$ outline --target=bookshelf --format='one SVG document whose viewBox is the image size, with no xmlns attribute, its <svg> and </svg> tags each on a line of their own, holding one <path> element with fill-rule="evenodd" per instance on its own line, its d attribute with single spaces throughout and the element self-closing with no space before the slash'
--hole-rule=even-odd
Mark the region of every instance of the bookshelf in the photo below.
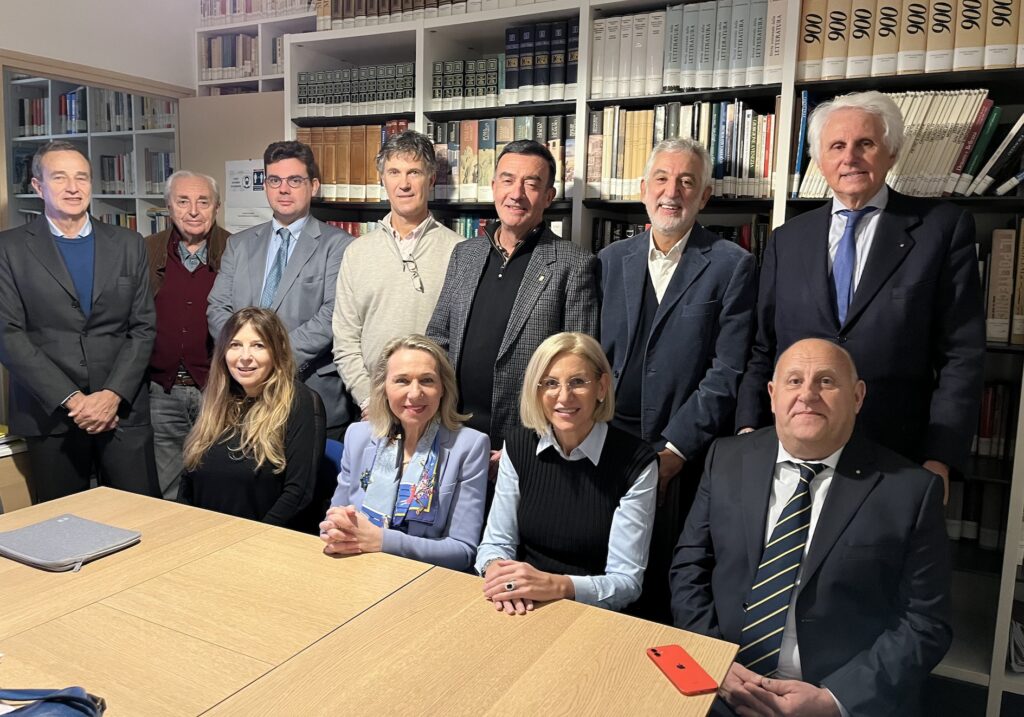
<svg viewBox="0 0 1024 717">
<path fill-rule="evenodd" d="M 800 92 L 806 90 L 820 97 L 870 88 L 888 92 L 988 88 L 995 101 L 1006 106 L 1009 122 L 1024 111 L 1019 99 L 1020 69 L 946 71 L 923 74 L 808 81 L 797 79 L 801 0 L 781 0 L 785 33 L 780 52 L 781 69 L 771 83 L 667 93 L 590 96 L 594 20 L 663 9 L 667 3 L 650 0 L 555 0 L 513 5 L 507 0 L 483 1 L 478 11 L 370 26 L 326 30 L 285 37 L 284 59 L 285 137 L 294 138 L 299 128 L 365 124 L 399 116 L 389 112 L 375 116 L 310 116 L 299 109 L 297 73 L 351 67 L 367 62 L 415 62 L 415 96 L 411 114 L 400 115 L 421 131 L 436 122 L 556 113 L 576 115 L 576 139 L 572 154 L 575 165 L 575 184 L 555 210 L 571 218 L 565 237 L 589 248 L 596 219 L 643 223 L 647 217 L 639 201 L 600 199 L 585 194 L 589 112 L 615 106 L 629 110 L 646 110 L 663 103 L 728 102 L 738 99 L 759 113 L 775 113 L 775 150 L 768 198 L 714 196 L 700 216 L 704 225 L 741 228 L 753 224 L 774 228 L 797 214 L 819 207 L 826 199 L 790 199 L 790 172 L 794 165 Z M 1017 564 L 1018 546 L 1024 538 L 1024 462 L 980 458 L 972 463 L 967 480 L 1002 483 L 1007 522 L 997 550 L 982 550 L 976 543 L 950 541 L 954 557 L 954 644 L 934 674 L 974 685 L 987 691 L 987 716 L 998 716 L 1005 695 L 1024 695 L 1024 678 L 1005 669 L 1013 594 L 1024 599 L 1024 579 Z M 432 61 L 450 59 L 478 59 L 505 51 L 503 32 L 508 26 L 577 19 L 580 25 L 577 91 L 573 100 L 451 110 L 436 107 L 432 97 Z M 951 200 L 975 213 L 982 251 L 987 251 L 992 231 L 1024 215 L 1024 197 L 954 197 Z M 987 346 L 986 377 L 1014 386 L 1014 399 L 1019 402 L 1024 364 L 1024 347 L 998 343 Z M 326 218 L 372 220 L 385 214 L 388 205 L 317 201 L 313 211 Z M 434 214 L 486 212 L 486 203 L 431 202 Z M 1018 455 L 1024 455 L 1024 430 L 1010 435 Z"/>
<path fill-rule="evenodd" d="M 5 69 L 3 74 L 4 90 L 4 135 L 7 139 L 7 183 L 9 202 L 8 227 L 28 222 L 42 211 L 43 203 L 30 186 L 29 166 L 32 156 L 41 145 L 50 140 L 65 140 L 80 148 L 91 160 L 93 179 L 91 214 L 105 221 L 134 227 L 144 235 L 155 232 L 167 218 L 163 194 L 163 181 L 176 167 L 177 145 L 177 100 L 87 85 L 61 79 L 32 75 L 13 69 Z"/>
</svg>

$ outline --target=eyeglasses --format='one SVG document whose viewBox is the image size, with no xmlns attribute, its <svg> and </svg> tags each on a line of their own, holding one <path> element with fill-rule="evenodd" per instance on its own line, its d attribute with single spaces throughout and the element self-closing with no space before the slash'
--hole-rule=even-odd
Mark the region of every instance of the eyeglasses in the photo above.
<svg viewBox="0 0 1024 717">
<path fill-rule="evenodd" d="M 174 205 L 181 210 L 191 210 L 193 206 L 193 202 L 187 198 L 179 197 L 174 201 Z M 199 211 L 204 211 L 208 210 L 212 207 L 212 203 L 209 199 L 201 198 L 195 201 L 194 206 Z"/>
<path fill-rule="evenodd" d="M 279 188 L 283 182 L 287 182 L 288 186 L 292 188 L 298 188 L 304 185 L 310 178 L 306 177 L 294 175 L 284 178 L 274 175 L 270 175 L 265 178 L 265 184 L 272 188 Z"/>
<path fill-rule="evenodd" d="M 548 396 L 556 396 L 560 394 L 563 387 L 569 394 L 579 394 L 588 391 L 590 386 L 594 381 L 578 377 L 574 377 L 563 383 L 553 378 L 542 379 L 536 386 Z"/>
<path fill-rule="evenodd" d="M 418 268 L 414 260 L 410 259 L 403 259 L 403 271 L 408 271 L 411 273 L 415 290 L 420 293 L 424 293 L 425 289 L 419 273 Z"/>
</svg>

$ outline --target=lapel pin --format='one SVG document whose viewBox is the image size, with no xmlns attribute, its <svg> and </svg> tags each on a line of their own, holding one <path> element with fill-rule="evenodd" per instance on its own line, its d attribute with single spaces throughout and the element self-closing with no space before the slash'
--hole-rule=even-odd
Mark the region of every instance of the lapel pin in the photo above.
<svg viewBox="0 0 1024 717">
<path fill-rule="evenodd" d="M 543 281 L 544 279 L 545 278 L 543 274 L 542 274 L 538 276 L 538 281 Z"/>
<path fill-rule="evenodd" d="M 902 244 L 899 244 L 900 249 L 901 248 L 905 247 L 905 243 L 900 243 Z"/>
<path fill-rule="evenodd" d="M 861 473 L 861 470 L 858 469 L 854 472 L 858 475 L 862 474 Z"/>
</svg>

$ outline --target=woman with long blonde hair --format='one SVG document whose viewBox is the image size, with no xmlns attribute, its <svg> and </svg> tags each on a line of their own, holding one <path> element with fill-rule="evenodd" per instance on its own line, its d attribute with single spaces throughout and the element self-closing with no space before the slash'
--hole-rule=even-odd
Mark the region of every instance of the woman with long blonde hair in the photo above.
<svg viewBox="0 0 1024 717">
<path fill-rule="evenodd" d="M 287 525 L 312 499 L 319 458 L 323 450 L 323 405 L 319 398 L 298 380 L 287 331 L 274 311 L 249 306 L 236 312 L 223 326 L 215 345 L 201 412 L 184 445 L 184 473 L 178 500 L 195 506 L 278 525 Z"/>
</svg>

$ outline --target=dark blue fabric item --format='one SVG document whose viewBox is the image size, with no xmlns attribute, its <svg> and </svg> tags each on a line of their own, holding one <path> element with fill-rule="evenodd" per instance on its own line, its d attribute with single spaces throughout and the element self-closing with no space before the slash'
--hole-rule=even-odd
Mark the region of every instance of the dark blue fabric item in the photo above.
<svg viewBox="0 0 1024 717">
<path fill-rule="evenodd" d="M 62 256 L 78 295 L 78 300 L 83 314 L 88 318 L 91 314 L 94 274 L 95 234 L 91 233 L 84 237 L 70 239 L 56 236 L 53 237 L 56 245 Z"/>
</svg>

